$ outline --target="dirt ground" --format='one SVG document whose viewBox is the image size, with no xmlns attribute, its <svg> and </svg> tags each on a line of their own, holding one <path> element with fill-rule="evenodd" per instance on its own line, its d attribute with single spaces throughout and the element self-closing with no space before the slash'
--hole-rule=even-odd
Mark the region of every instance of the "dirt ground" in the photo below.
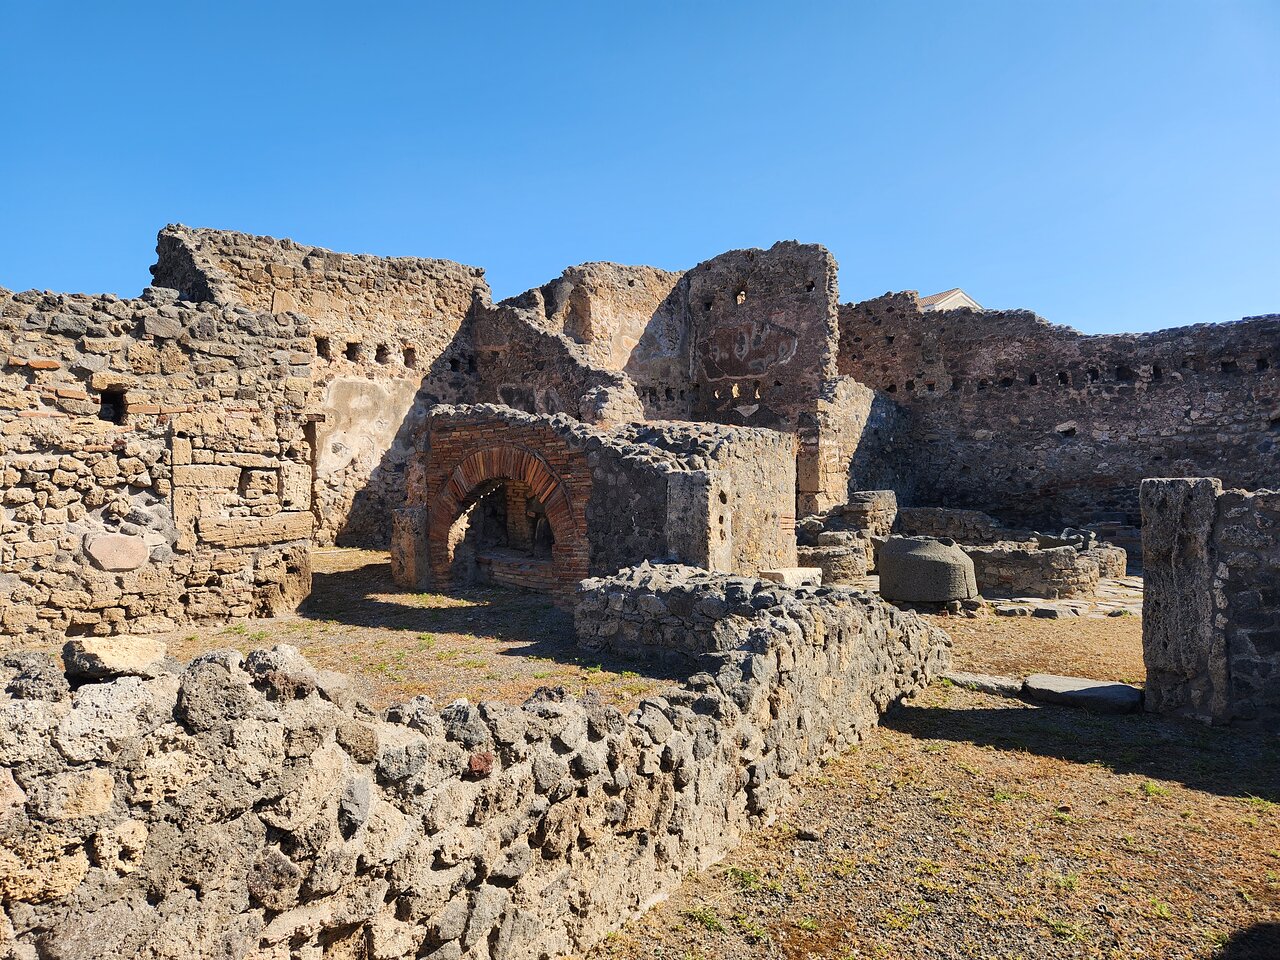
<svg viewBox="0 0 1280 960">
<path fill-rule="evenodd" d="M 520 703 L 541 686 L 562 686 L 578 695 L 594 689 L 607 702 L 624 709 L 649 692 L 676 680 L 646 663 L 586 654 L 575 645 L 571 614 L 557 608 L 543 595 L 500 589 L 477 589 L 446 595 L 401 591 L 392 584 L 387 553 L 331 548 L 313 553 L 313 593 L 297 615 L 269 619 L 241 620 L 222 627 L 190 629 L 163 636 L 171 655 L 185 661 L 208 649 L 235 647 L 243 652 L 280 643 L 294 644 L 314 665 L 353 674 L 364 680 L 366 698 L 378 709 L 425 693 L 442 706 L 458 698 Z"/>
<path fill-rule="evenodd" d="M 1145 678 L 1142 650 L 1141 617 L 1133 615 L 1092 617 L 1087 615 L 1057 619 L 999 616 L 987 612 L 975 619 L 953 616 L 930 618 L 951 635 L 953 642 L 953 668 L 959 671 L 1024 677 L 1039 672 L 1142 684 Z"/>
<path fill-rule="evenodd" d="M 1219 730 L 1147 716 L 1099 717 L 937 685 L 891 712 L 864 743 L 805 779 L 793 810 L 774 826 L 748 837 L 722 864 L 689 879 L 672 897 L 591 953 L 592 960 L 811 958 L 1154 958 L 1220 957 L 1277 960 L 1280 946 L 1280 740 L 1236 730 Z"/>
</svg>

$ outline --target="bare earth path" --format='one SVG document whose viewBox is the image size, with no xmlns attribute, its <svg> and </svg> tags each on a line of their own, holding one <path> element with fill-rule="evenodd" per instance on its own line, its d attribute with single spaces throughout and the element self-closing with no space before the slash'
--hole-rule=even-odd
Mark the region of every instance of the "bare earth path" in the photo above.
<svg viewBox="0 0 1280 960">
<path fill-rule="evenodd" d="M 1236 940 L 1224 957 L 1280 958 L 1280 925 L 1280 903 L 1280 746 L 1275 737 L 1212 729 L 1142 715 L 1104 718 L 1053 707 L 1042 708 L 946 686 L 937 686 L 891 713 L 867 741 L 807 780 L 795 809 L 776 826 L 749 837 L 724 863 L 688 880 L 672 898 L 600 947 L 591 958 L 902 958 L 1210 958 L 1239 931 L 1254 927 L 1258 945 Z"/>
</svg>

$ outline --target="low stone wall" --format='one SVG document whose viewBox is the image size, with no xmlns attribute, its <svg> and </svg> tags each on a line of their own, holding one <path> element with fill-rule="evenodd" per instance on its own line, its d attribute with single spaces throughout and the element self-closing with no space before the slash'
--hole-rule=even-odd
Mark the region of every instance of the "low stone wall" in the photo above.
<svg viewBox="0 0 1280 960">
<path fill-rule="evenodd" d="M 1049 598 L 1066 598 L 1089 595 L 1096 592 L 1101 574 L 1099 563 L 1068 546 L 1040 549 L 1021 543 L 1005 543 L 992 546 L 962 546 L 963 550 L 973 561 L 979 591 L 985 595 L 1030 596 Z"/>
<path fill-rule="evenodd" d="M 1126 550 L 1113 544 L 1105 543 L 1099 543 L 1088 549 L 1080 551 L 1082 557 L 1092 560 L 1098 564 L 1102 578 L 1113 579 L 1126 576 L 1128 565 L 1128 554 Z"/>
<path fill-rule="evenodd" d="M 818 567 L 822 572 L 822 583 L 828 585 L 851 584 L 866 576 L 873 566 L 872 540 L 853 534 L 823 534 L 824 537 L 840 536 L 844 538 L 840 543 L 797 547 L 797 564 L 802 567 Z"/>
<path fill-rule="evenodd" d="M 773 819 L 788 798 L 791 777 L 860 738 L 889 703 L 922 687 L 948 663 L 949 640 L 926 622 L 852 590 L 794 589 L 680 567 L 644 567 L 585 584 L 577 619 L 587 643 L 676 653 L 699 670 L 684 684 L 647 699 L 627 716 L 595 700 L 542 689 L 522 706 L 458 701 L 439 711 L 423 696 L 378 716 L 362 706 L 342 676 L 313 668 L 292 649 L 207 654 L 183 668 L 165 660 L 160 644 L 93 641 L 69 650 L 65 667 L 45 655 L 19 654 L 0 659 L 0 942 L 16 957 L 185 957 L 530 958 L 560 956 L 586 948 L 675 888 L 685 874 L 723 858 L 744 829 Z"/>
<path fill-rule="evenodd" d="M 1221 481 L 1212 478 L 1144 480 L 1140 491 L 1143 527 L 1143 639 L 1147 676 L 1144 699 L 1148 710 L 1189 715 L 1214 723 L 1251 720 L 1280 724 L 1280 546 L 1280 491 L 1223 490 Z"/>
</svg>

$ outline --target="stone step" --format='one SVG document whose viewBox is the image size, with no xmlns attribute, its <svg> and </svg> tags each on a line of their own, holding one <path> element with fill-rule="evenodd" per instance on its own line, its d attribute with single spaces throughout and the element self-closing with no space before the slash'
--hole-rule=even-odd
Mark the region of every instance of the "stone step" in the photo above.
<svg viewBox="0 0 1280 960">
<path fill-rule="evenodd" d="M 1119 714 L 1134 712 L 1141 707 L 1143 695 L 1141 689 L 1130 684 L 1045 674 L 1033 674 L 1024 681 L 1022 690 L 1023 696 L 1035 701 L 1082 708 L 1095 712 Z"/>
</svg>

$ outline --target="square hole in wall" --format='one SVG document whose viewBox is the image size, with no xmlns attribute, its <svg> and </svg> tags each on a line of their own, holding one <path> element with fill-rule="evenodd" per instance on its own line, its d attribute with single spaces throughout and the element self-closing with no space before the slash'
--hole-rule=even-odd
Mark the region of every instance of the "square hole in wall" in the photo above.
<svg viewBox="0 0 1280 960">
<path fill-rule="evenodd" d="M 362 345 L 358 342 L 351 342 L 346 345 L 344 353 L 346 359 L 352 362 L 357 362 L 361 359 L 362 353 Z"/>
<path fill-rule="evenodd" d="M 380 364 L 385 364 L 389 362 L 390 358 L 390 348 L 385 344 L 378 344 L 375 350 L 375 361 Z"/>
<path fill-rule="evenodd" d="M 126 392 L 122 389 L 108 389 L 101 392 L 99 400 L 99 407 L 98 418 L 103 421 L 119 424 L 123 423 L 127 407 L 127 401 Z"/>
<path fill-rule="evenodd" d="M 326 336 L 317 336 L 315 340 L 317 356 L 328 361 L 333 359 L 333 350 L 330 338 Z"/>
<path fill-rule="evenodd" d="M 417 367 L 417 349 L 412 346 L 406 346 L 403 350 L 403 363 L 406 368 L 413 369 Z"/>
</svg>

